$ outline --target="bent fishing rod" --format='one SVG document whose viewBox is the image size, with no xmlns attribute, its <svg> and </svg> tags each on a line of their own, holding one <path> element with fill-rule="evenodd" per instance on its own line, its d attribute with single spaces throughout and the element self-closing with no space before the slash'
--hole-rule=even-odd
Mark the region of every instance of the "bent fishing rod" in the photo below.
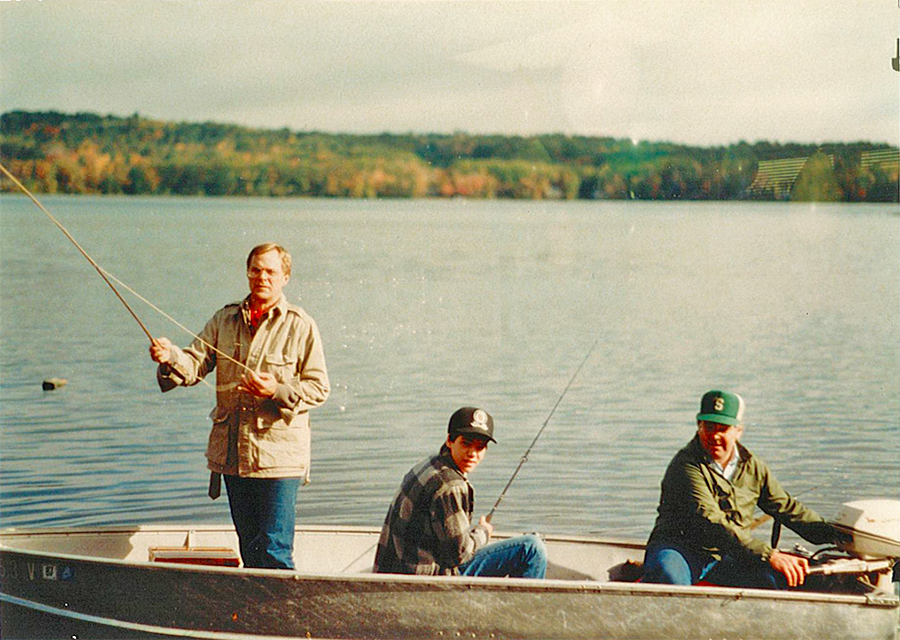
<svg viewBox="0 0 900 640">
<path fill-rule="evenodd" d="M 588 352 L 574 373 L 566 386 L 558 398 L 555 404 L 535 437 L 521 459 L 519 463 L 491 510 L 485 519 L 489 522 L 524 464 L 527 460 L 530 453 L 533 448 L 549 423 L 557 408 L 587 361 L 599 341 L 595 340 Z"/>
<path fill-rule="evenodd" d="M 222 357 L 249 371 L 253 371 L 250 367 L 227 354 L 202 339 L 172 317 L 143 297 L 120 280 L 100 267 L 96 262 L 83 248 L 72 235 L 15 176 L 0 162 L 0 171 L 10 179 L 63 233 L 94 268 L 135 320 L 152 343 L 157 344 L 155 339 L 133 309 L 123 297 L 112 281 L 113 280 L 193 337 L 199 340 Z"/>
<path fill-rule="evenodd" d="M 74 245 L 83 256 L 84 256 L 110 288 L 145 333 L 153 344 L 155 340 L 139 317 L 106 275 L 103 270 L 85 250 L 81 246 L 69 232 L 41 203 L 7 168 L 0 163 L 0 171 L 8 177 L 23 193 L 29 197 L 32 201 L 63 233 Z"/>
</svg>

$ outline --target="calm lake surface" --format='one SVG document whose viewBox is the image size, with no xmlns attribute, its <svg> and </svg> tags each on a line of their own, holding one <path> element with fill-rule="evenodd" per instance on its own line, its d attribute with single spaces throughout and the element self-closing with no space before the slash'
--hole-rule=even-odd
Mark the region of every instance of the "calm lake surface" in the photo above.
<svg viewBox="0 0 900 640">
<path fill-rule="evenodd" d="M 313 412 L 313 482 L 299 494 L 300 522 L 379 526 L 403 473 L 441 445 L 450 413 L 462 405 L 482 405 L 495 416 L 497 440 L 471 478 L 477 492 L 476 512 L 487 513 L 594 341 L 597 346 L 555 413 L 494 518 L 498 529 L 645 539 L 653 524 L 661 476 L 674 453 L 692 437 L 700 394 L 717 386 L 741 393 L 748 403 L 744 444 L 767 461 L 786 487 L 827 518 L 849 499 L 900 498 L 900 213 L 897 206 L 684 203 L 143 199 L 47 196 L 41 200 L 102 267 L 193 331 L 198 331 L 216 309 L 247 294 L 243 260 L 252 245 L 276 240 L 292 251 L 295 267 L 286 294 L 318 320 L 334 391 L 325 406 Z M 204 385 L 160 394 L 143 332 L 88 263 L 44 214 L 23 197 L 3 196 L 0 203 L 0 518 L 2 526 L 72 526 L 149 523 L 230 522 L 226 499 L 208 500 L 204 453 L 214 392 Z M 186 345 L 191 336 L 126 291 L 126 297 L 153 333 Z M 66 377 L 68 386 L 45 393 L 41 380 Z"/>
</svg>

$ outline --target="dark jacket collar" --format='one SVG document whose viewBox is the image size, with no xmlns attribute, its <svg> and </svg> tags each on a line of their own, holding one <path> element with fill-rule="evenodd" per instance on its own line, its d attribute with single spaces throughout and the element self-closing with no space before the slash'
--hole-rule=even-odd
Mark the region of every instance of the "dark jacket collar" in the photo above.
<svg viewBox="0 0 900 640">
<path fill-rule="evenodd" d="M 444 443 L 441 448 L 439 454 L 440 459 L 450 468 L 460 475 L 463 478 L 467 480 L 467 476 L 459 469 L 452 456 L 452 454 L 448 445 Z"/>
</svg>

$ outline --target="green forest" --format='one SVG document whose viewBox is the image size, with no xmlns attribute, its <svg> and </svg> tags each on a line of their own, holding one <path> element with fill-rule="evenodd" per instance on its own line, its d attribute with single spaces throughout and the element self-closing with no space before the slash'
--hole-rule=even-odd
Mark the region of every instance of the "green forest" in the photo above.
<svg viewBox="0 0 900 640">
<path fill-rule="evenodd" d="M 135 115 L 127 117 L 81 113 L 11 111 L 0 115 L 0 161 L 34 193 L 220 196 L 394 198 L 629 199 L 654 200 L 814 200 L 856 202 L 898 202 L 898 151 L 889 145 L 863 142 L 824 144 L 739 143 L 727 146 L 701 147 L 626 139 L 549 134 L 530 137 L 468 134 L 399 134 L 361 135 L 248 128 L 229 124 L 163 122 Z M 7 179 L 2 179 L 0 190 L 10 192 L 17 188 Z"/>
</svg>

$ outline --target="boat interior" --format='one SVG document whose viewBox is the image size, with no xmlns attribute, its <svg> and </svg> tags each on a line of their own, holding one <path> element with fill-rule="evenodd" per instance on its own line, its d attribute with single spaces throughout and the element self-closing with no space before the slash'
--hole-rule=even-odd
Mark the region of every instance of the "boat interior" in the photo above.
<svg viewBox="0 0 900 640">
<path fill-rule="evenodd" d="M 136 563 L 173 563 L 219 567 L 240 567 L 236 534 L 230 525 L 164 526 L 151 526 L 22 530 L 8 529 L 0 531 L 0 547 L 34 553 Z M 571 536 L 544 536 L 549 561 L 546 579 L 606 583 L 636 582 L 640 580 L 644 548 L 643 543 Z M 296 530 L 294 558 L 297 572 L 310 575 L 355 575 L 371 573 L 379 532 L 377 528 L 342 526 L 307 526 Z M 878 590 L 875 583 L 863 573 L 810 576 L 801 591 L 838 594 L 859 595 Z M 898 585 L 889 576 L 879 589 L 896 593 Z M 517 535 L 498 533 L 496 539 Z"/>
<path fill-rule="evenodd" d="M 0 546 L 31 552 L 130 562 L 171 562 L 215 566 L 239 566 L 237 537 L 229 525 L 199 525 L 189 528 L 182 526 L 146 526 L 73 529 L 7 530 L 0 532 Z M 549 560 L 547 579 L 607 581 L 632 581 L 639 577 L 639 569 L 643 554 L 643 544 L 574 537 L 545 537 Z M 295 565 L 298 572 L 321 575 L 371 573 L 379 533 L 379 529 L 363 527 L 305 526 L 298 529 L 295 536 Z M 513 534 L 498 533 L 494 538 L 501 539 Z"/>
</svg>

